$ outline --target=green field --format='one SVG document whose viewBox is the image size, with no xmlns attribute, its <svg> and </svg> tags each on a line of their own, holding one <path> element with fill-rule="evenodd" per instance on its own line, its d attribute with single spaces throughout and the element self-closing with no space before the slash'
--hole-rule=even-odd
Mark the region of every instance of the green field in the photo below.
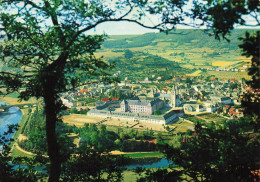
<svg viewBox="0 0 260 182">
<path fill-rule="evenodd" d="M 241 80 L 243 78 L 247 79 L 248 81 L 251 77 L 246 73 L 248 72 L 239 72 L 223 71 L 208 71 L 207 74 L 209 76 L 214 76 L 219 79 L 229 79 L 227 80 L 232 79 Z"/>
</svg>

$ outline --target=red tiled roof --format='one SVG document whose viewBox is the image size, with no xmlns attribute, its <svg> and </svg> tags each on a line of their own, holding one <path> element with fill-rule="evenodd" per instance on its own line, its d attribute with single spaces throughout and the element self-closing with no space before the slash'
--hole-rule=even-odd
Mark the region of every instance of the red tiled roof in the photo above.
<svg viewBox="0 0 260 182">
<path fill-rule="evenodd" d="M 116 101 L 120 99 L 118 97 L 114 97 L 113 96 L 112 101 Z"/>
<path fill-rule="evenodd" d="M 109 98 L 102 98 L 102 101 L 109 101 Z"/>
<path fill-rule="evenodd" d="M 86 89 L 82 89 L 78 91 L 81 93 L 83 92 L 88 93 L 88 90 Z"/>
<path fill-rule="evenodd" d="M 229 105 L 225 105 L 225 107 L 227 110 L 230 106 Z"/>
<path fill-rule="evenodd" d="M 156 144 L 156 141 L 144 141 L 146 142 L 154 144 Z"/>
<path fill-rule="evenodd" d="M 230 108 L 230 111 L 234 111 L 236 109 L 234 108 Z"/>
</svg>

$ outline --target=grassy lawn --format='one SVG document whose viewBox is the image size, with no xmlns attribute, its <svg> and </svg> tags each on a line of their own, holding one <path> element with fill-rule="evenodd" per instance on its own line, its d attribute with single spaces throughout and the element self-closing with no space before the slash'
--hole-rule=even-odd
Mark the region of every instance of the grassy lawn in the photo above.
<svg viewBox="0 0 260 182">
<path fill-rule="evenodd" d="M 123 181 L 126 182 L 132 182 L 136 181 L 138 176 L 135 172 L 128 170 L 125 171 L 124 170 L 122 176 L 123 174 Z"/>
<path fill-rule="evenodd" d="M 170 133 L 175 134 L 176 134 L 180 132 L 185 132 L 190 129 L 193 129 L 194 128 L 194 124 L 192 123 L 191 123 L 184 121 L 179 120 L 178 122 L 177 120 L 177 122 L 170 125 L 171 126 L 175 127 L 175 129 Z M 188 118 L 184 118 L 186 119 L 192 121 Z"/>
<path fill-rule="evenodd" d="M 200 119 L 205 119 L 206 121 L 221 122 L 225 121 L 226 119 L 216 114 L 211 113 L 207 113 L 207 114 L 198 115 L 197 117 Z"/>
<path fill-rule="evenodd" d="M 165 155 L 159 152 L 135 152 L 137 153 L 123 154 L 124 157 L 135 158 L 142 158 L 157 157 L 162 157 Z"/>
<path fill-rule="evenodd" d="M 23 114 L 19 123 L 19 127 L 18 130 L 14 133 L 13 140 L 14 138 L 15 142 L 21 133 L 23 128 L 27 121 L 30 115 L 29 110 L 28 108 L 24 109 L 21 109 L 21 110 Z"/>
</svg>

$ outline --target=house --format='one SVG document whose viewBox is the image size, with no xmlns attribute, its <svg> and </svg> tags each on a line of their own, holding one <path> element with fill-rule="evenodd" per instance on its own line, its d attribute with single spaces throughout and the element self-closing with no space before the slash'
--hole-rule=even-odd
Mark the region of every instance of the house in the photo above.
<svg viewBox="0 0 260 182">
<path fill-rule="evenodd" d="M 76 102 L 72 101 L 74 100 L 69 97 L 62 97 L 60 98 L 62 102 L 65 106 L 69 108 L 76 107 L 77 106 Z"/>
<path fill-rule="evenodd" d="M 219 103 L 227 105 L 227 104 L 231 104 L 232 102 L 231 98 L 229 97 L 225 97 L 217 95 L 211 95 L 210 98 L 212 102 Z"/>
<path fill-rule="evenodd" d="M 210 102 L 205 102 L 204 104 L 203 102 L 206 112 L 215 112 L 216 110 L 216 104 L 214 104 Z"/>
<path fill-rule="evenodd" d="M 193 112 L 200 112 L 204 111 L 204 107 L 203 109 L 202 105 L 196 104 L 184 104 L 183 109 L 184 107 L 184 111 Z"/>
<path fill-rule="evenodd" d="M 88 89 L 82 89 L 77 92 L 83 95 L 86 95 L 88 93 Z"/>
<path fill-rule="evenodd" d="M 229 112 L 228 113 L 229 115 L 237 118 L 245 116 L 243 114 L 244 108 L 230 108 Z"/>
<path fill-rule="evenodd" d="M 162 76 L 158 76 L 157 79 L 157 80 L 161 80 L 162 78 Z"/>
<path fill-rule="evenodd" d="M 112 97 L 112 99 L 110 100 L 114 101 L 118 101 L 120 99 L 117 97 Z"/>
<path fill-rule="evenodd" d="M 229 105 L 225 105 L 223 108 L 223 113 L 228 113 L 229 110 L 231 106 Z"/>
<path fill-rule="evenodd" d="M 108 99 L 110 98 L 102 98 L 102 101 L 106 101 L 105 102 L 110 100 Z"/>
<path fill-rule="evenodd" d="M 170 80 L 165 80 L 165 83 L 172 83 L 174 81 Z"/>
</svg>

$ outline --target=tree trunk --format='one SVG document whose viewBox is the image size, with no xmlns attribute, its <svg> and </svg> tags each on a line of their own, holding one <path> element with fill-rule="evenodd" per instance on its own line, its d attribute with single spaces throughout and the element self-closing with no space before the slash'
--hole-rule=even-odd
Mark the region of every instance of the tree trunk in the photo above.
<svg viewBox="0 0 260 182">
<path fill-rule="evenodd" d="M 55 93 L 54 90 L 51 85 L 46 93 L 45 91 L 44 101 L 45 103 L 46 124 L 46 131 L 48 147 L 48 153 L 50 161 L 50 165 L 49 182 L 58 182 L 59 180 L 60 175 L 61 171 L 61 160 L 59 150 L 60 149 L 59 145 L 57 141 L 56 129 L 57 117 L 57 98 L 55 97 Z"/>
<path fill-rule="evenodd" d="M 41 83 L 43 83 L 43 96 L 45 104 L 46 124 L 46 132 L 48 147 L 48 153 L 50 161 L 50 170 L 48 182 L 58 182 L 60 177 L 61 169 L 61 164 L 60 145 L 58 144 L 56 132 L 56 126 L 58 119 L 57 115 L 61 110 L 61 105 L 58 100 L 57 90 L 59 90 L 59 81 L 63 79 L 63 69 L 64 69 L 67 57 L 67 53 L 63 54 L 63 52 L 56 61 L 52 64 L 47 67 L 45 71 L 43 69 L 42 75 L 42 79 Z"/>
</svg>

